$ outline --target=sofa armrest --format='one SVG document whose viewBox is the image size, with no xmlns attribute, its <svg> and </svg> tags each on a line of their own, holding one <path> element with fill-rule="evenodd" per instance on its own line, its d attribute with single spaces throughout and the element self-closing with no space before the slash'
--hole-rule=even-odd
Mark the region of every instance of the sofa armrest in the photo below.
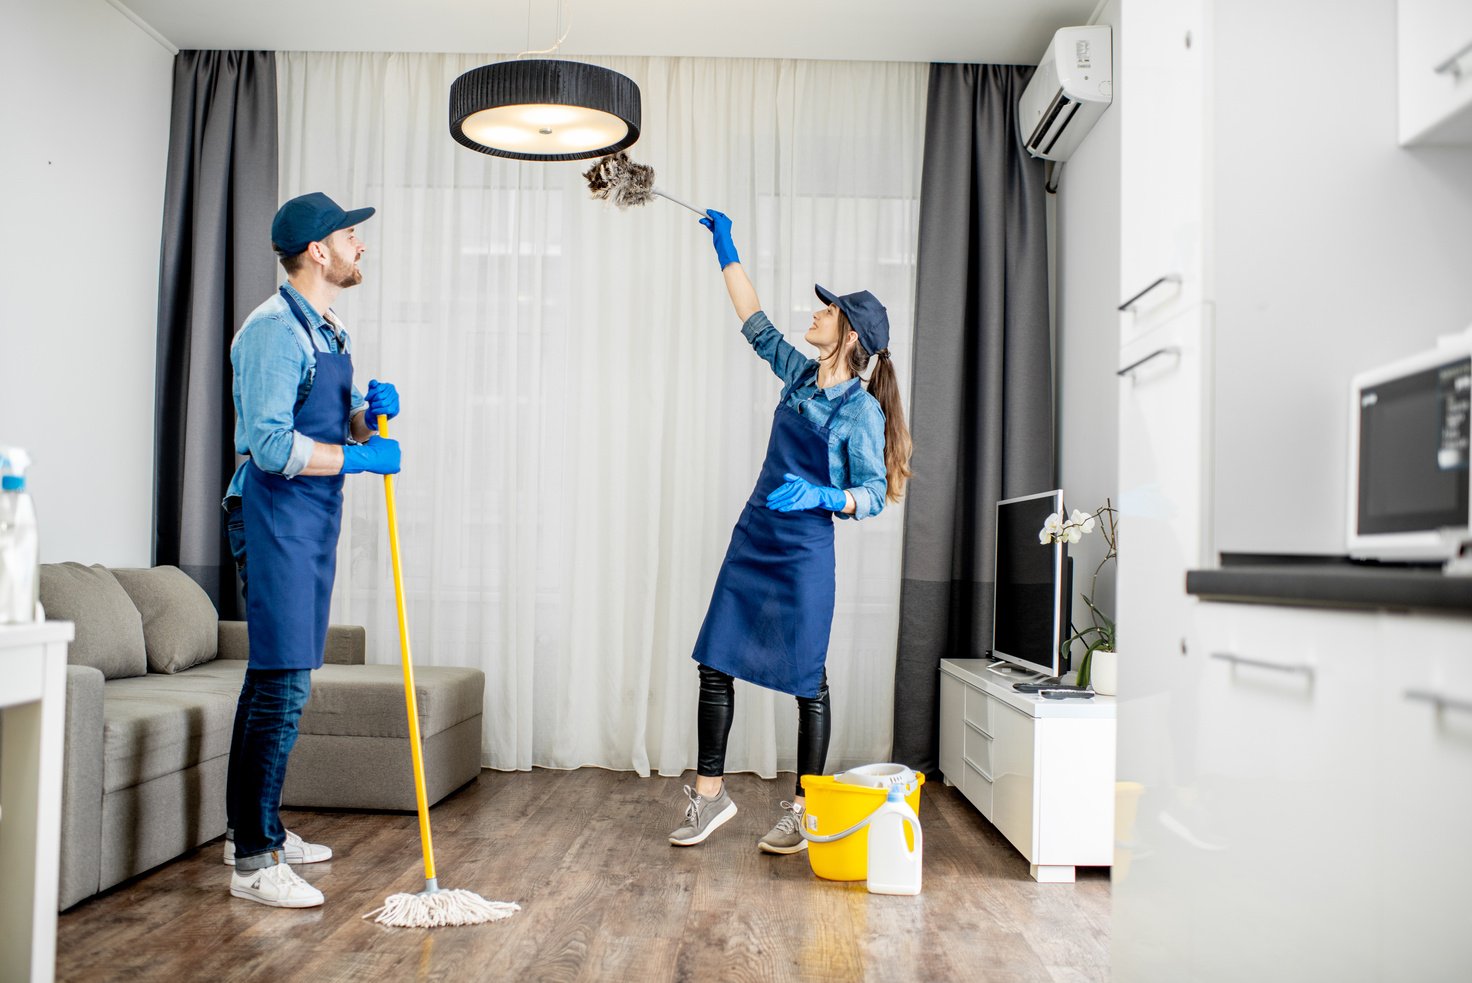
<svg viewBox="0 0 1472 983">
<path fill-rule="evenodd" d="M 350 625 L 331 625 L 328 629 L 324 654 L 325 663 L 347 665 L 363 665 L 366 660 L 366 631 L 362 626 Z M 246 623 L 242 621 L 220 621 L 219 626 L 218 659 L 248 660 L 249 647 Z"/>
<path fill-rule="evenodd" d="M 249 655 L 248 639 L 246 622 L 221 620 L 218 626 L 218 659 L 247 660 Z"/>
<path fill-rule="evenodd" d="M 345 665 L 364 665 L 366 660 L 366 631 L 364 627 L 353 625 L 331 625 L 328 630 L 324 657 L 326 663 Z"/>
<path fill-rule="evenodd" d="M 104 677 L 101 671 L 89 666 L 71 665 L 66 668 L 66 697 L 59 890 L 58 895 L 59 909 L 65 909 L 98 892 L 100 884 L 104 774 Z"/>
</svg>

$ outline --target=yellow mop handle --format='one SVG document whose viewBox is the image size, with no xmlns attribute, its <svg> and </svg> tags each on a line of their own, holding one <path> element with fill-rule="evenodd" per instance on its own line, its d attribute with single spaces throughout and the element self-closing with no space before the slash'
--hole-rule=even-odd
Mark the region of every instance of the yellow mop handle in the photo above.
<svg viewBox="0 0 1472 983">
<path fill-rule="evenodd" d="M 392 566 L 395 589 L 411 753 L 426 880 L 429 891 L 435 888 L 435 869 L 418 722 L 416 692 L 414 682 L 399 543 L 393 476 L 384 475 Z M 381 414 L 378 418 L 378 434 L 384 437 L 388 437 L 388 417 Z"/>
</svg>

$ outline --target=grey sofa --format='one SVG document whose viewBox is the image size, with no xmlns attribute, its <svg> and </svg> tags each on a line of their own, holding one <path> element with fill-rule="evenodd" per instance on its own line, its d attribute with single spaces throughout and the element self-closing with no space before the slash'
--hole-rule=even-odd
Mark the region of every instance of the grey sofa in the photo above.
<svg viewBox="0 0 1472 983">
<path fill-rule="evenodd" d="M 76 639 L 69 650 L 59 904 L 64 909 L 225 833 L 225 782 L 235 708 L 246 664 L 248 639 L 244 622 L 220 622 L 206 594 L 178 568 L 124 569 L 59 564 L 42 566 L 41 594 L 49 618 L 76 622 Z M 401 675 L 398 665 L 365 665 L 365 630 L 355 626 L 330 627 L 323 668 L 313 674 L 313 687 L 283 789 L 283 804 L 294 807 L 413 810 L 415 803 Z M 484 675 L 473 668 L 415 666 L 415 681 L 428 796 L 431 805 L 479 774 Z"/>
</svg>

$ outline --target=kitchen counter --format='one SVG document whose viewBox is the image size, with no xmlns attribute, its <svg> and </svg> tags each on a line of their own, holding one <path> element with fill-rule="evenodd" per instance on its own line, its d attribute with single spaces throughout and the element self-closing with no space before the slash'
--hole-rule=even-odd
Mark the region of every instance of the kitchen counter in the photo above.
<svg viewBox="0 0 1472 983">
<path fill-rule="evenodd" d="M 1351 608 L 1434 611 L 1472 615 L 1472 576 L 1448 576 L 1435 567 L 1353 563 L 1344 557 L 1303 557 L 1225 554 L 1221 568 L 1187 571 L 1186 592 L 1206 600 Z"/>
</svg>

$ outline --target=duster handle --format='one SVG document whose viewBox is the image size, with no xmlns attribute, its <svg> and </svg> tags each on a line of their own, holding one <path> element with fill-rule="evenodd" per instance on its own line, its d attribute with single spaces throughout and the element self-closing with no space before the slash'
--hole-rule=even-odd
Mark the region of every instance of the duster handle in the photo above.
<svg viewBox="0 0 1472 983">
<path fill-rule="evenodd" d="M 654 188 L 651 192 L 653 195 L 664 198 L 672 202 L 680 205 L 690 210 L 702 218 L 708 217 L 705 211 L 701 210 L 678 198 L 658 188 Z"/>
<path fill-rule="evenodd" d="M 396 505 L 392 475 L 384 475 L 386 504 L 395 591 L 407 714 L 408 734 L 411 752 L 427 892 L 432 893 L 437 887 L 417 710 L 416 690 L 414 682 L 396 514 Z M 388 437 L 388 416 L 378 415 L 378 434 Z"/>
</svg>

